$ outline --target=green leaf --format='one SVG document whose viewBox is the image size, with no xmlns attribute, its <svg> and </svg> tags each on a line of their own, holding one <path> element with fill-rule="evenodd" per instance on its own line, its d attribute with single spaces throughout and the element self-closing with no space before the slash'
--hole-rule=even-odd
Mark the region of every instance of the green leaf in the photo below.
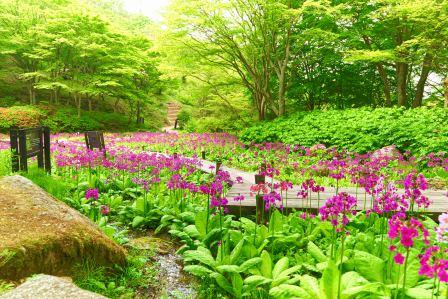
<svg viewBox="0 0 448 299">
<path fill-rule="evenodd" d="M 236 273 L 232 273 L 231 276 L 232 285 L 235 295 L 236 298 L 241 298 L 242 293 L 243 289 L 243 280 L 240 274 Z"/>
<path fill-rule="evenodd" d="M 231 264 L 235 264 L 237 260 L 241 257 L 241 254 L 245 241 L 244 239 L 241 239 L 237 244 L 233 250 L 232 251 L 230 255 L 230 262 Z"/>
<path fill-rule="evenodd" d="M 336 299 L 338 296 L 338 284 L 339 272 L 335 264 L 332 260 L 329 260 L 328 263 L 327 268 L 324 270 L 321 281 L 321 285 L 320 287 L 325 295 L 327 299 Z"/>
<path fill-rule="evenodd" d="M 267 278 L 272 278 L 272 261 L 270 256 L 268 252 L 264 250 L 261 254 L 261 258 L 262 260 L 260 268 L 260 270 L 263 276 Z"/>
<path fill-rule="evenodd" d="M 240 271 L 240 267 L 236 265 L 220 265 L 215 268 L 221 272 L 235 273 L 239 273 Z"/>
<path fill-rule="evenodd" d="M 211 275 L 216 281 L 220 287 L 230 294 L 233 295 L 235 294 L 233 288 L 233 287 L 229 282 L 222 274 L 215 272 L 214 271 Z"/>
<path fill-rule="evenodd" d="M 250 259 L 246 261 L 242 264 L 240 266 L 240 271 L 238 272 L 244 272 L 251 268 L 252 268 L 261 263 L 262 259 L 260 257 L 256 257 L 251 259 Z"/>
<path fill-rule="evenodd" d="M 209 275 L 212 271 L 207 268 L 203 266 L 197 265 L 188 265 L 183 268 L 183 270 L 196 276 L 202 277 L 205 276 Z"/>
<path fill-rule="evenodd" d="M 421 288 L 416 287 L 414 288 L 410 288 L 406 289 L 405 294 L 411 298 L 420 299 L 430 299 L 434 297 L 432 295 L 433 291 L 434 290 L 429 290 Z"/>
<path fill-rule="evenodd" d="M 208 211 L 201 211 L 197 213 L 195 217 L 195 225 L 197 230 L 201 236 L 205 236 L 206 235 L 207 227 L 207 215 Z"/>
<path fill-rule="evenodd" d="M 304 289 L 312 298 L 319 298 L 320 296 L 318 281 L 316 278 L 309 275 L 304 275 L 300 277 L 300 287 Z"/>
<path fill-rule="evenodd" d="M 207 249 L 203 247 L 198 247 L 198 249 L 196 250 L 189 250 L 184 253 L 183 256 L 186 261 L 197 261 L 206 265 L 213 267 L 217 264 L 213 257 L 210 251 Z"/>
<path fill-rule="evenodd" d="M 132 222 L 132 227 L 135 227 L 133 228 L 140 226 L 145 220 L 145 218 L 141 216 L 138 216 L 134 217 L 134 218 Z"/>
<path fill-rule="evenodd" d="M 254 287 L 265 284 L 271 283 L 272 279 L 270 279 L 260 275 L 254 275 L 247 277 L 244 281 L 244 283 L 253 287 Z"/>
<path fill-rule="evenodd" d="M 281 299 L 299 298 L 304 299 L 314 299 L 317 297 L 311 297 L 305 290 L 298 286 L 292 285 L 282 284 L 282 285 L 275 287 L 271 288 L 269 292 L 269 294 L 272 298 Z"/>
<path fill-rule="evenodd" d="M 309 241 L 307 245 L 307 250 L 311 255 L 317 262 L 323 262 L 327 261 L 328 258 L 325 255 L 320 248 L 311 241 Z"/>
<path fill-rule="evenodd" d="M 353 250 L 353 257 L 350 259 L 354 266 L 355 271 L 368 280 L 371 281 L 383 282 L 384 262 L 382 259 L 367 252 L 357 250 Z"/>
<path fill-rule="evenodd" d="M 280 273 L 287 269 L 289 265 L 289 261 L 288 257 L 283 257 L 276 263 L 272 271 L 272 278 L 275 279 L 279 276 Z"/>
</svg>

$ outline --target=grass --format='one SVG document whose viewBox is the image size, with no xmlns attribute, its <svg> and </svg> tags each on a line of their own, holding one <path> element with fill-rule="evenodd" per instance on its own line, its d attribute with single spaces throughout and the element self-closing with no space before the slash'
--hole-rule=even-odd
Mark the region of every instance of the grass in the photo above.
<svg viewBox="0 0 448 299">
<path fill-rule="evenodd" d="M 128 257 L 128 265 L 124 268 L 118 268 L 110 269 L 103 267 L 96 266 L 93 262 L 87 261 L 75 268 L 74 279 L 74 283 L 81 288 L 97 293 L 101 294 L 110 298 L 126 298 L 145 297 L 144 294 L 151 291 L 157 283 L 157 271 L 150 261 L 151 256 L 150 252 L 130 250 Z"/>
<path fill-rule="evenodd" d="M 55 197 L 60 200 L 62 200 L 69 195 L 70 188 L 67 184 L 53 176 L 47 174 L 44 170 L 40 169 L 34 165 L 29 168 L 28 173 L 22 173 L 20 174 L 29 179 Z"/>
</svg>

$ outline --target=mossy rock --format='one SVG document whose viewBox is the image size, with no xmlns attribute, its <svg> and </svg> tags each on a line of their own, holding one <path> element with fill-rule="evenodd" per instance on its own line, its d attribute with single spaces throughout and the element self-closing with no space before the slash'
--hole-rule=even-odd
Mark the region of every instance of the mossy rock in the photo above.
<svg viewBox="0 0 448 299">
<path fill-rule="evenodd" d="M 111 267 L 115 264 L 122 266 L 126 263 L 126 253 L 123 248 L 111 240 L 93 223 L 89 219 L 70 207 L 54 198 L 29 180 L 20 176 L 12 176 L 0 178 L 0 279 L 16 281 L 33 274 L 40 273 L 62 276 L 70 276 L 74 266 L 86 260 L 94 261 L 99 266 Z"/>
</svg>

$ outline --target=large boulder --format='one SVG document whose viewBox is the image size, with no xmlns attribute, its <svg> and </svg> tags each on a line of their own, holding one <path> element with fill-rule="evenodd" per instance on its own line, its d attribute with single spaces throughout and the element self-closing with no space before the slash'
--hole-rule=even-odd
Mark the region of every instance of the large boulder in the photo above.
<svg viewBox="0 0 448 299">
<path fill-rule="evenodd" d="M 42 274 L 31 278 L 13 290 L 0 295 L 0 299 L 58 299 L 65 298 L 88 299 L 107 299 L 104 296 L 81 289 L 75 285 L 69 280 L 57 277 Z"/>
<path fill-rule="evenodd" d="M 116 264 L 125 265 L 125 250 L 111 240 L 93 223 L 89 219 L 70 207 L 54 198 L 29 180 L 18 175 L 0 178 L 0 279 L 4 279 L 16 281 L 22 278 L 38 273 L 42 273 L 63 276 L 70 275 L 74 266 L 86 260 L 92 261 L 98 265 L 109 266 Z"/>
</svg>

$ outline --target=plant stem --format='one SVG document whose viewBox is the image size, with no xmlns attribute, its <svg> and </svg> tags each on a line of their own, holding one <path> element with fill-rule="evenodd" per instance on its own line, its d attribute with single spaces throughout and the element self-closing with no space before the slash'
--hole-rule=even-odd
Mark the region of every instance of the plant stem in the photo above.
<svg viewBox="0 0 448 299">
<path fill-rule="evenodd" d="M 406 278 L 407 270 L 406 272 L 407 268 L 409 255 L 409 251 L 410 253 L 409 247 L 406 252 L 405 262 L 404 266 L 404 270 L 403 285 L 402 290 L 404 295 L 405 288 L 406 286 Z"/>
<path fill-rule="evenodd" d="M 342 270 L 342 265 L 344 253 L 344 252 L 345 234 L 343 230 L 342 234 L 343 232 L 341 243 L 341 254 L 340 259 L 339 272 L 338 289 L 338 299 L 340 298 L 341 294 L 341 288 Z"/>
</svg>

